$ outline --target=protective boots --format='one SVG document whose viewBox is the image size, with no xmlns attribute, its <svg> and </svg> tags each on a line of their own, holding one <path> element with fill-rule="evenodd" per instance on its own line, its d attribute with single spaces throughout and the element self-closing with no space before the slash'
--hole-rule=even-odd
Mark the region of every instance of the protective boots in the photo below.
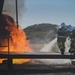
<svg viewBox="0 0 75 75">
<path fill-rule="evenodd" d="M 65 51 L 63 48 L 59 51 L 61 51 L 61 55 L 64 55 L 64 51 Z"/>
</svg>

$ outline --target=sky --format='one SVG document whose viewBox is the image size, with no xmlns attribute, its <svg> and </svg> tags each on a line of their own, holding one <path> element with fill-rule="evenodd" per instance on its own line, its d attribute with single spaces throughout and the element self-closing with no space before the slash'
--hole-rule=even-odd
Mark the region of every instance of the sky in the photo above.
<svg viewBox="0 0 75 75">
<path fill-rule="evenodd" d="M 22 28 L 25 28 L 31 25 L 43 23 L 48 23 L 60 25 L 62 22 L 65 22 L 67 26 L 68 25 L 72 24 L 70 25 L 75 26 L 75 0 L 25 0 L 25 9 L 26 7 L 24 14 L 22 18 L 21 23 Z"/>
</svg>

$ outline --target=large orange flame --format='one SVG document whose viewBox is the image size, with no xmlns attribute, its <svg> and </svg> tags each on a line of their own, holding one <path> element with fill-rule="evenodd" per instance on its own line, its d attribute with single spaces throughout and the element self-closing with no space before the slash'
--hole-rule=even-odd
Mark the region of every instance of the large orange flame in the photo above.
<svg viewBox="0 0 75 75">
<path fill-rule="evenodd" d="M 17 25 L 16 25 L 16 22 L 13 19 L 12 17 L 10 17 L 9 15 L 4 14 L 2 15 L 2 19 L 0 23 L 0 29 L 3 33 L 0 33 L 0 38 L 3 36 L 5 37 L 5 39 L 0 39 L 0 46 L 8 46 L 8 40 L 7 40 L 7 37 L 9 37 L 10 36 L 10 39 L 9 39 L 9 50 L 10 50 L 10 53 L 25 53 L 25 52 L 31 52 L 31 49 L 29 44 L 29 40 L 26 40 L 26 35 L 25 33 L 19 25 L 17 30 Z M 23 61 L 22 59 L 19 60 L 19 59 L 13 59 L 13 63 L 19 64 L 30 61 L 30 59 L 24 59 Z M 8 47 L 0 47 L 0 52 L 6 52 L 7 53 L 8 52 Z M 5 59 L 0 59 L 0 63 L 2 63 L 3 60 Z M 2 23 L 3 22 L 3 23 Z M 5 23 L 4 22 L 5 22 Z M 3 34 L 4 33 L 4 34 Z"/>
</svg>

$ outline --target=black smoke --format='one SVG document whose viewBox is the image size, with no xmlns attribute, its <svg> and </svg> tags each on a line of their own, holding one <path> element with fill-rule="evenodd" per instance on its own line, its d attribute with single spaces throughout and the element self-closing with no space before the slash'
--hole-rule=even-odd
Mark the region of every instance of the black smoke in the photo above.
<svg viewBox="0 0 75 75">
<path fill-rule="evenodd" d="M 16 0 L 4 0 L 3 13 L 7 13 L 8 14 L 15 19 L 16 19 Z M 18 4 L 18 15 L 19 21 L 21 19 L 24 13 L 26 8 L 25 7 L 25 0 L 17 0 Z"/>
</svg>

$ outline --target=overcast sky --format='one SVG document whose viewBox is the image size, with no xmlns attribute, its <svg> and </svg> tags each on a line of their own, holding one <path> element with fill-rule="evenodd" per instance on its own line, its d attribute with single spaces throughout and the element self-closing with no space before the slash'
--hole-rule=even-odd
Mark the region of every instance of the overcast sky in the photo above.
<svg viewBox="0 0 75 75">
<path fill-rule="evenodd" d="M 43 23 L 47 23 L 58 24 L 59 25 L 63 22 L 65 22 L 68 26 L 70 24 L 74 26 L 75 24 L 75 0 L 25 0 L 25 5 L 26 11 L 24 13 L 23 18 L 21 22 L 22 29 L 23 28 L 24 28 L 31 25 L 36 24 Z"/>
</svg>

